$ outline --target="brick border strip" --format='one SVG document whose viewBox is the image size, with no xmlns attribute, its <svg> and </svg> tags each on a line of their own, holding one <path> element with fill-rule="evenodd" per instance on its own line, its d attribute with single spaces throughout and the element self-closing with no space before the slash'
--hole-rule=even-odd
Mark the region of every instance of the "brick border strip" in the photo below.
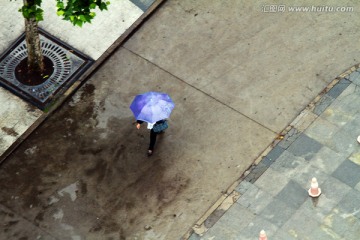
<svg viewBox="0 0 360 240">
<path fill-rule="evenodd" d="M 205 213 L 181 238 L 181 240 L 187 240 L 194 234 L 201 236 L 219 220 L 225 212 L 227 210 L 236 202 L 240 195 L 235 189 L 242 181 L 246 180 L 253 183 L 264 173 L 273 161 L 273 159 L 267 159 L 268 154 L 273 150 L 277 150 L 274 148 L 281 142 L 294 135 L 297 135 L 302 132 L 310 126 L 312 122 L 316 120 L 318 116 L 311 118 L 308 117 L 309 113 L 314 113 L 312 114 L 317 115 L 313 112 L 317 105 L 321 102 L 322 98 L 342 80 L 350 80 L 346 78 L 359 69 L 360 69 L 360 63 L 351 67 L 331 81 L 294 119 L 273 141 L 253 162 L 249 168 L 233 183 Z M 266 161 L 267 163 L 260 165 Z M 293 141 L 297 138 L 291 140 Z"/>
</svg>

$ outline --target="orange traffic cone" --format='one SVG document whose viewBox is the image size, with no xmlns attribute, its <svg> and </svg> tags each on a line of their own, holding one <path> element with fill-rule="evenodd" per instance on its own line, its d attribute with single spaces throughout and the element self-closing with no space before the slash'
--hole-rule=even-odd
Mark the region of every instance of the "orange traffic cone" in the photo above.
<svg viewBox="0 0 360 240">
<path fill-rule="evenodd" d="M 261 230 L 259 236 L 259 240 L 268 240 L 267 235 L 266 237 L 266 232 L 263 230 Z"/>
<path fill-rule="evenodd" d="M 314 197 L 319 197 L 321 193 L 321 189 L 318 187 L 318 183 L 316 178 L 314 176 L 311 181 L 311 188 L 308 190 L 309 196 Z"/>
</svg>

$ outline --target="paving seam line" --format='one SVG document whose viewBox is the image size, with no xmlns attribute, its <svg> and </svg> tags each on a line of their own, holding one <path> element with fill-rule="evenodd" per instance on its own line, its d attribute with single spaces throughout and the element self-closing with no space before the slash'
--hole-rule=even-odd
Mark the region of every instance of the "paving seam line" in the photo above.
<svg viewBox="0 0 360 240">
<path fill-rule="evenodd" d="M 238 110 L 233 107 L 232 107 L 219 99 L 213 96 L 201 89 L 193 85 L 180 77 L 179 77 L 175 75 L 169 71 L 153 62 L 141 55 L 125 47 L 122 47 L 125 49 L 142 59 L 163 71 L 183 83 L 201 93 L 228 108 L 232 111 L 233 111 L 239 114 L 247 119 L 252 121 L 269 131 L 276 134 L 273 130 L 266 126 L 255 120 L 250 118 L 250 117 Z"/>
<path fill-rule="evenodd" d="M 31 220 L 26 217 L 23 216 L 4 205 L 1 205 L 2 208 L 6 208 L 4 209 L 9 212 L 5 212 L 6 215 L 12 214 L 19 217 L 20 221 L 22 220 L 30 224 L 41 231 L 42 232 L 53 238 L 55 240 L 60 240 L 45 229 L 38 225 L 34 224 L 33 223 Z M 4 232 L 6 232 L 5 230 Z M 40 235 L 41 237 L 41 234 Z"/>
<path fill-rule="evenodd" d="M 39 118 L 7 149 L 0 157 L 0 165 L 4 162 L 9 155 L 34 131 L 44 122 L 44 120 L 52 114 L 67 100 L 90 78 L 92 74 L 98 70 L 118 48 L 132 36 L 141 26 L 166 0 L 155 0 L 153 4 L 115 41 L 81 76 L 62 94 L 50 108 L 47 112 L 43 112 Z"/>
<path fill-rule="evenodd" d="M 302 124 L 301 121 L 306 118 L 308 113 L 313 111 L 318 103 L 319 103 L 326 93 L 328 93 L 340 80 L 344 79 L 354 72 L 360 69 L 360 63 L 351 67 L 339 75 L 334 79 L 311 101 L 293 120 L 288 126 L 284 128 L 281 132 L 265 150 L 258 156 L 244 173 L 231 185 L 205 213 L 181 238 L 183 240 L 188 240 L 192 234 L 196 234 L 201 236 L 215 224 L 215 222 L 208 228 L 205 224 L 207 220 L 213 216 L 217 216 L 217 222 L 225 212 L 228 209 L 233 205 L 240 196 L 240 194 L 235 189 L 242 181 L 249 177 L 253 170 L 257 166 L 261 163 L 271 150 L 273 150 L 289 133 L 293 129 L 298 130 L 298 133 L 302 133 L 314 121 L 320 116 L 317 115 L 311 122 L 307 122 L 307 126 L 298 127 Z M 250 180 L 254 183 L 269 166 L 268 166 L 261 174 L 256 176 L 257 177 Z M 300 128 L 304 128 L 304 130 L 299 130 Z"/>
</svg>

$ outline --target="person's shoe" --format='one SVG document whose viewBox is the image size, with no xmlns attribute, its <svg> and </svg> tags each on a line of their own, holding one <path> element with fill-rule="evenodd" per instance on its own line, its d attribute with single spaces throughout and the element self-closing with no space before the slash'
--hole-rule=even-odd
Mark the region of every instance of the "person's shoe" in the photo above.
<svg viewBox="0 0 360 240">
<path fill-rule="evenodd" d="M 150 157 L 153 153 L 153 151 L 152 150 L 148 150 L 147 156 Z"/>
</svg>

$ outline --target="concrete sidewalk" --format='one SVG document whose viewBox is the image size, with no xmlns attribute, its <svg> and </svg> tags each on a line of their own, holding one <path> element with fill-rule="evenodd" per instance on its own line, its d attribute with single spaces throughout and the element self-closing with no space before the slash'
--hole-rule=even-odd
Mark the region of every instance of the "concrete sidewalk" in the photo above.
<svg viewBox="0 0 360 240">
<path fill-rule="evenodd" d="M 44 29 L 52 35 L 92 58 L 96 63 L 82 75 L 64 95 L 59 101 L 58 105 L 80 85 L 82 81 L 88 77 L 143 21 L 150 13 L 158 7 L 162 0 L 136 0 L 132 1 L 128 0 L 121 0 L 119 1 L 111 1 L 108 11 L 98 12 L 96 17 L 91 24 L 86 24 L 81 28 L 72 26 L 69 22 L 61 20 L 56 14 L 55 3 L 52 1 L 43 1 L 42 5 L 44 10 L 44 21 L 39 22 L 39 26 Z M 3 88 L 0 88 L 0 129 L 0 163 L 47 117 L 49 113 L 45 113 L 11 93 Z M 0 53 L 4 52 L 24 31 L 23 17 L 18 10 L 22 5 L 23 1 L 1 1 L 0 6 L 1 10 L 0 19 L 2 29 L 0 33 Z M 56 109 L 56 106 L 51 109 Z"/>
<path fill-rule="evenodd" d="M 360 134 L 360 112 L 359 108 L 360 100 L 360 68 L 353 67 L 331 83 L 323 94 L 317 97 L 290 125 L 285 136 L 281 138 L 273 149 L 263 157 L 261 161 L 253 165 L 234 190 L 230 190 L 227 197 L 218 202 L 218 207 L 202 221 L 197 223 L 193 228 L 194 232 L 189 239 L 196 240 L 239 239 L 243 240 L 257 239 L 261 230 L 265 230 L 268 239 L 285 240 L 297 239 L 324 240 L 332 239 L 355 240 L 360 237 L 360 142 L 356 141 Z M 321 193 L 320 197 L 313 198 L 309 196 L 308 191 L 311 186 L 310 182 L 313 177 L 317 178 Z"/>
<path fill-rule="evenodd" d="M 227 235 L 216 228 L 225 220 L 216 221 L 229 206 L 233 206 L 222 218 L 233 222 L 243 220 L 244 229 L 253 225 L 254 214 L 243 204 L 241 208 L 249 218 L 226 218 L 241 202 L 252 201 L 252 189 L 261 189 L 268 198 L 256 198 L 265 202 L 259 208 L 266 208 L 266 201 L 285 206 L 290 202 L 277 202 L 277 198 L 288 197 L 288 188 L 307 189 L 308 180 L 273 174 L 273 178 L 279 177 L 279 187 L 269 193 L 264 192 L 272 186 L 255 185 L 259 175 L 282 170 L 269 163 L 276 158 L 281 166 L 283 158 L 291 157 L 299 165 L 311 160 L 304 154 L 302 142 L 315 145 L 310 150 L 315 154 L 320 154 L 320 146 L 329 156 L 334 149 L 306 131 L 312 120 L 321 119 L 322 108 L 338 96 L 328 91 L 329 98 L 317 107 L 318 115 L 310 110 L 300 113 L 338 74 L 358 63 L 360 31 L 356 31 L 359 21 L 357 13 L 264 13 L 260 4 L 248 1 L 169 0 L 119 48 L 118 40 L 108 48 L 99 37 L 90 39 L 94 31 L 105 32 L 100 26 L 110 26 L 107 44 L 117 38 L 114 23 L 122 23 L 122 19 L 116 13 L 88 33 L 71 32 L 73 27 L 54 28 L 53 20 L 41 26 L 69 42 L 71 34 L 79 37 L 77 42 L 70 43 L 103 64 L 87 76 L 86 83 L 69 90 L 73 94 L 55 111 L 46 115 L 23 103 L 14 103 L 4 116 L 12 116 L 12 111 L 19 112 L 11 125 L 1 126 L 6 138 L 11 141 L 24 139 L 2 164 L 0 170 L 0 218 L 3 223 L 0 238 L 15 239 L 22 237 L 48 239 L 136 239 L 157 240 L 177 239 L 184 235 L 204 213 L 218 207 L 214 202 L 221 204 L 221 209 L 208 217 L 201 218 L 193 230 L 207 238 L 223 238 Z M 150 159 L 145 156 L 148 142 L 148 132 L 144 128 L 137 130 L 131 124 L 134 120 L 128 105 L 135 95 L 150 90 L 168 92 L 177 105 L 169 120 L 170 128 L 159 138 L 154 155 Z M 276 217 L 271 225 L 261 225 L 272 237 L 283 228 L 282 223 L 296 211 L 301 202 L 295 202 L 283 218 Z M 273 149 L 273 142 L 287 132 L 292 136 L 298 131 L 303 133 L 288 149 L 285 141 Z M 234 238 L 258 235 L 256 227 L 245 233 L 235 232 Z M 12 32 L 15 26 L 2 34 L 0 39 L 8 43 L 10 38 L 16 36 Z M 324 195 L 319 198 L 319 206 L 327 191 L 324 178 L 318 175 Z M 248 172 L 247 178 L 237 186 L 242 175 L 252 164 L 254 169 Z M 265 220 L 271 223 L 271 213 L 259 211 Z M 348 1 L 332 1 L 328 4 L 346 5 Z M 30 123 L 19 123 L 20 116 L 26 116 Z M 286 129 L 296 118 L 300 125 L 292 123 L 294 129 Z M 304 174 L 311 174 L 311 168 L 307 166 Z M 359 3 L 353 3 L 355 10 L 360 9 Z M 11 26 L 15 23 L 14 19 L 6 23 Z M 307 197 L 302 194 L 301 199 L 306 203 Z M 13 130 L 18 126 L 24 126 L 22 130 Z M 195 239 L 201 237 L 195 233 L 191 237 Z M 308 3 L 322 5 L 322 1 Z M 205 233 L 200 229 L 211 228 Z M 290 143 L 293 137 L 285 137 Z M 264 162 L 257 164 L 265 155 Z"/>
</svg>

